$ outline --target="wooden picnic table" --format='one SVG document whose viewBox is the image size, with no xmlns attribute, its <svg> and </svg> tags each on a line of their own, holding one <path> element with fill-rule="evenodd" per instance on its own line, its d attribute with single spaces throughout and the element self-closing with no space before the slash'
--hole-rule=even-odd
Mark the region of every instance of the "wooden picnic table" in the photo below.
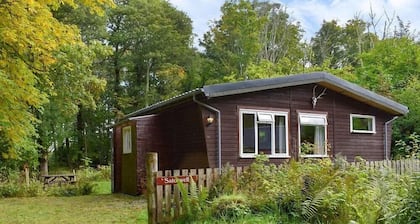
<svg viewBox="0 0 420 224">
<path fill-rule="evenodd" d="M 65 183 L 75 183 L 76 181 L 76 175 L 74 171 L 72 174 L 61 174 L 43 175 L 41 176 L 43 181 L 44 185 L 50 185 L 56 183 L 60 183 L 58 184 Z"/>
</svg>

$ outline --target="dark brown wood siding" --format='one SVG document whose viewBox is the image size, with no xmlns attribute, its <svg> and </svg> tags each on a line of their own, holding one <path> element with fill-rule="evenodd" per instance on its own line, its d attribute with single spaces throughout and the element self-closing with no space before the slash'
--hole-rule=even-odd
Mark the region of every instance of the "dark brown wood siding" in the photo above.
<svg viewBox="0 0 420 224">
<path fill-rule="evenodd" d="M 159 114 L 159 119 L 161 131 L 163 137 L 162 141 L 166 141 L 167 145 L 159 155 L 159 162 L 162 162 L 162 169 L 198 168 L 204 168 L 209 166 L 204 133 L 203 118 L 199 107 L 194 102 L 190 102 L 183 104 Z"/>
<path fill-rule="evenodd" d="M 388 114 L 368 105 L 345 96 L 331 90 L 327 90 L 326 95 L 319 99 L 314 109 L 311 102 L 314 84 L 255 92 L 237 95 L 213 98 L 205 102 L 221 111 L 222 131 L 222 164 L 228 163 L 240 166 L 250 164 L 254 159 L 243 158 L 239 158 L 239 109 L 243 108 L 252 109 L 283 110 L 289 110 L 289 152 L 292 158 L 298 159 L 298 148 L 299 141 L 298 136 L 298 112 L 326 113 L 328 122 L 327 131 L 327 139 L 331 149 L 328 153 L 331 156 L 340 153 L 348 158 L 348 160 L 353 160 L 356 155 L 369 160 L 380 160 L 384 159 L 384 123 L 393 117 Z M 358 114 L 373 115 L 376 119 L 376 134 L 354 134 L 350 133 L 350 113 Z M 217 148 L 214 143 L 207 142 L 208 152 L 209 156 L 217 153 Z M 206 136 L 212 139 L 218 137 L 213 135 L 216 125 L 212 125 L 211 128 L 206 128 Z M 272 162 L 281 163 L 287 159 L 271 159 Z M 211 167 L 216 167 L 215 159 L 210 159 L 210 163 Z M 324 87 L 320 86 L 317 89 L 317 93 L 321 92 Z"/>
<path fill-rule="evenodd" d="M 150 115 L 136 118 L 136 131 L 137 135 L 136 139 L 137 159 L 137 193 L 141 194 L 145 193 L 146 187 L 146 171 L 145 160 L 146 152 L 156 152 L 160 153 L 165 147 L 166 149 L 165 143 L 162 139 L 160 132 L 159 120 L 157 115 Z"/>
<path fill-rule="evenodd" d="M 204 168 L 209 167 L 204 130 L 205 124 L 199 107 L 194 103 L 188 102 L 161 113 L 133 118 L 134 120 L 129 123 L 133 126 L 135 141 L 133 141 L 134 152 L 130 154 L 122 154 L 122 128 L 128 124 L 122 124 L 114 128 L 115 132 L 115 140 L 114 144 L 115 154 L 114 164 L 115 168 L 115 172 L 116 192 L 121 192 L 131 194 L 142 194 L 145 190 L 145 156 L 147 152 L 157 152 L 159 156 L 158 166 L 159 170 L 191 168 Z M 132 184 L 132 172 L 136 176 L 135 180 Z"/>
</svg>

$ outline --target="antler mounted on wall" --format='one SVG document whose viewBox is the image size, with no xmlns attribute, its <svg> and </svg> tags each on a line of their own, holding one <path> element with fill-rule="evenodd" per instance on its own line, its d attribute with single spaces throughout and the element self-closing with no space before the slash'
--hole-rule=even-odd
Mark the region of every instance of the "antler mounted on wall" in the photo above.
<svg viewBox="0 0 420 224">
<path fill-rule="evenodd" d="M 313 109 L 315 108 L 318 100 L 323 98 L 321 97 L 327 94 L 326 93 L 327 88 L 324 88 L 321 93 L 317 96 L 316 95 L 316 89 L 318 86 L 319 85 L 315 85 L 313 88 L 313 92 L 312 101 Z"/>
</svg>

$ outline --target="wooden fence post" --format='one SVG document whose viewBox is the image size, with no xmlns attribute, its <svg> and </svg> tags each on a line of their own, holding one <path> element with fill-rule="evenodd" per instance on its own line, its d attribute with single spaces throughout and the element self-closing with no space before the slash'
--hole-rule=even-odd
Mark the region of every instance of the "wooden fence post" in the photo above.
<svg viewBox="0 0 420 224">
<path fill-rule="evenodd" d="M 148 214 L 148 223 L 151 224 L 155 224 L 157 223 L 156 208 L 156 193 L 155 195 L 156 187 L 156 182 L 155 177 L 158 170 L 158 154 L 156 153 L 151 153 L 151 152 L 146 154 L 146 164 L 147 192 Z"/>
</svg>

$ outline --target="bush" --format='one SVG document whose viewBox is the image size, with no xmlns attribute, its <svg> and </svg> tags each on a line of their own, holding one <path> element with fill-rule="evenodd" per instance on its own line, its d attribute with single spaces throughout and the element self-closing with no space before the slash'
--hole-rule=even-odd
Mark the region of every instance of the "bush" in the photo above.
<svg viewBox="0 0 420 224">
<path fill-rule="evenodd" d="M 210 200 L 214 198 L 218 197 L 222 195 L 231 194 L 235 193 L 237 189 L 237 183 L 234 177 L 235 174 L 234 171 L 230 165 L 231 164 L 226 164 L 222 169 L 220 176 L 216 179 L 209 193 L 209 198 Z"/>
<path fill-rule="evenodd" d="M 59 186 L 53 186 L 48 188 L 48 195 L 57 196 L 74 196 L 87 195 L 92 194 L 96 185 L 96 184 L 89 181 L 79 181 L 74 184 L 66 184 Z"/>
<path fill-rule="evenodd" d="M 5 183 L 0 184 L 0 196 L 3 197 L 16 197 L 20 195 L 21 190 L 20 186 L 14 183 L 7 182 Z"/>
<path fill-rule="evenodd" d="M 420 135 L 415 132 L 409 135 L 406 140 L 401 139 L 396 141 L 395 146 L 392 151 L 392 156 L 394 159 L 415 158 L 420 158 Z"/>
<path fill-rule="evenodd" d="M 264 155 L 258 155 L 254 163 L 250 165 L 250 167 L 244 171 L 239 181 L 239 186 L 241 186 L 237 191 L 249 197 L 251 209 L 255 211 L 261 211 L 275 209 L 276 207 L 276 197 L 281 191 L 282 186 L 279 185 L 279 181 L 283 175 L 280 171 L 279 173 L 279 168 L 273 164 L 268 164 L 268 157 Z"/>
<path fill-rule="evenodd" d="M 26 183 L 11 181 L 0 183 L 0 197 L 32 197 L 39 196 L 44 194 L 43 187 L 42 183 L 36 180 L 31 180 L 29 186 L 26 186 Z"/>
<path fill-rule="evenodd" d="M 412 179 L 410 183 L 409 190 L 407 197 L 404 199 L 403 204 L 394 219 L 393 218 L 394 223 L 405 223 L 409 224 L 413 223 L 418 223 L 420 219 L 420 174 L 416 174 Z"/>
<path fill-rule="evenodd" d="M 233 221 L 237 220 L 251 213 L 251 210 L 246 196 L 239 194 L 233 194 L 229 195 L 223 195 L 219 197 L 214 199 L 211 204 L 211 213 L 214 218 L 219 219 Z"/>
<path fill-rule="evenodd" d="M 84 168 L 80 170 L 77 171 L 77 175 L 78 179 L 88 181 L 107 181 L 111 179 L 111 170 L 110 166 L 100 166 L 96 169 L 91 167 Z"/>
</svg>

